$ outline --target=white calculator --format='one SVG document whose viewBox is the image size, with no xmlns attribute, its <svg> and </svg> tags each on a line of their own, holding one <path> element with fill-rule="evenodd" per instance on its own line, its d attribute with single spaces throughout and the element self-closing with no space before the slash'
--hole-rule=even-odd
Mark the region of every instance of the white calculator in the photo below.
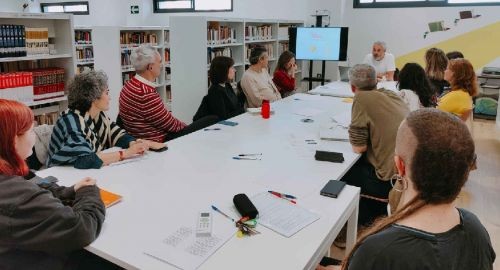
<svg viewBox="0 0 500 270">
<path fill-rule="evenodd" d="M 210 212 L 200 212 L 198 216 L 198 219 L 196 227 L 196 236 L 199 237 L 207 237 L 211 236 L 212 228 L 212 216 Z"/>
</svg>

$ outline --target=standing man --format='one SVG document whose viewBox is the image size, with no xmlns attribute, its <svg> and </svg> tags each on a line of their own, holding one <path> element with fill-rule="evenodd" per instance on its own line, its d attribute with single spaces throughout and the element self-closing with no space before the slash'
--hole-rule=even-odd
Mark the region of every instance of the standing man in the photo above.
<svg viewBox="0 0 500 270">
<path fill-rule="evenodd" d="M 374 67 L 376 71 L 377 75 L 377 79 L 380 81 L 384 80 L 393 81 L 394 79 L 394 73 L 396 69 L 395 64 L 395 59 L 393 55 L 386 52 L 387 47 L 385 42 L 381 41 L 375 41 L 372 47 L 372 53 L 366 55 L 363 61 L 364 64 L 368 64 Z"/>
</svg>

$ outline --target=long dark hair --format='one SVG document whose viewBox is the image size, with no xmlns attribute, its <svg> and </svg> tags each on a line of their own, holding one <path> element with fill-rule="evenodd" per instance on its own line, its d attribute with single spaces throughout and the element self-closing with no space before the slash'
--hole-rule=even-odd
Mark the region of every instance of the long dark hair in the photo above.
<svg viewBox="0 0 500 270">
<path fill-rule="evenodd" d="M 295 56 L 292 52 L 288 51 L 284 51 L 280 56 L 276 67 L 275 72 L 279 70 L 287 71 L 285 66 L 291 59 L 295 58 Z"/>
<path fill-rule="evenodd" d="M 460 119 L 448 113 L 431 108 L 412 111 L 401 126 L 396 140 L 398 144 L 404 144 L 412 138 L 402 138 L 402 129 L 409 129 L 416 141 L 413 153 L 407 153 L 410 160 L 406 160 L 408 167 L 408 175 L 411 175 L 411 180 L 417 192 L 417 196 L 395 212 L 392 216 L 379 220 L 365 233 L 359 238 L 355 246 L 343 262 L 342 269 L 347 269 L 353 255 L 366 238 L 383 230 L 400 220 L 411 215 L 426 205 L 450 203 L 455 200 L 466 181 L 470 171 L 475 165 L 475 150 L 474 143 L 468 129 Z"/>
<path fill-rule="evenodd" d="M 232 58 L 224 56 L 216 56 L 212 61 L 210 66 L 209 73 L 210 82 L 213 84 L 217 84 L 224 83 L 228 81 L 228 73 L 230 68 L 234 65 L 234 61 Z"/>
<path fill-rule="evenodd" d="M 421 104 L 425 107 L 433 107 L 437 104 L 435 103 L 436 97 L 436 92 L 434 88 L 431 84 L 423 68 L 419 64 L 415 63 L 406 63 L 399 74 L 398 89 L 407 89 L 411 90 L 416 93 L 419 98 Z"/>
</svg>

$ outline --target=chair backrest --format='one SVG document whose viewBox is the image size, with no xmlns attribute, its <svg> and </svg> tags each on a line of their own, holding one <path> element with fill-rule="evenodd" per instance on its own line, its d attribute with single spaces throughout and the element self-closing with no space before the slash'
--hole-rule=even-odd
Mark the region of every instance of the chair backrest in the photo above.
<svg viewBox="0 0 500 270">
<path fill-rule="evenodd" d="M 241 82 L 239 81 L 236 86 L 237 90 L 237 95 L 239 103 L 246 109 L 248 107 L 247 98 L 245 92 L 244 93 L 243 89 L 241 85 Z"/>
<path fill-rule="evenodd" d="M 34 147 L 34 152 L 31 158 L 36 158 L 41 165 L 41 168 L 29 168 L 34 169 L 43 169 L 45 165 L 48 158 L 49 148 L 51 137 L 53 131 L 54 125 L 40 125 L 33 128 L 36 135 L 36 139 Z"/>
<path fill-rule="evenodd" d="M 340 81 L 347 82 L 349 82 L 349 73 L 350 67 L 340 66 L 338 66 L 339 70 L 339 73 Z"/>
</svg>

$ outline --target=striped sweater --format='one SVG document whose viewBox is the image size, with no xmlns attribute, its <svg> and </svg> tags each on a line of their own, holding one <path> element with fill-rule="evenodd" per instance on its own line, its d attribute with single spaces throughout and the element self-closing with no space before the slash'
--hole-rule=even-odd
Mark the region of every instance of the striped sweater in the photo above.
<svg viewBox="0 0 500 270">
<path fill-rule="evenodd" d="M 54 127 L 50 140 L 47 163 L 47 167 L 65 165 L 74 165 L 75 168 L 83 169 L 96 168 L 100 168 L 104 162 L 96 155 L 101 151 L 115 146 L 123 148 L 128 148 L 131 142 L 136 140 L 113 122 L 102 112 L 99 115 L 96 119 L 92 119 L 88 112 L 84 114 L 77 110 L 68 109 L 61 114 Z"/>
<path fill-rule="evenodd" d="M 156 91 L 154 84 L 137 75 L 125 83 L 120 94 L 119 103 L 119 115 L 123 121 L 123 125 L 129 134 L 137 138 L 146 139 L 158 142 L 164 142 L 168 132 L 176 133 L 186 127 L 186 124 L 175 118 L 165 107 L 160 97 Z"/>
</svg>

